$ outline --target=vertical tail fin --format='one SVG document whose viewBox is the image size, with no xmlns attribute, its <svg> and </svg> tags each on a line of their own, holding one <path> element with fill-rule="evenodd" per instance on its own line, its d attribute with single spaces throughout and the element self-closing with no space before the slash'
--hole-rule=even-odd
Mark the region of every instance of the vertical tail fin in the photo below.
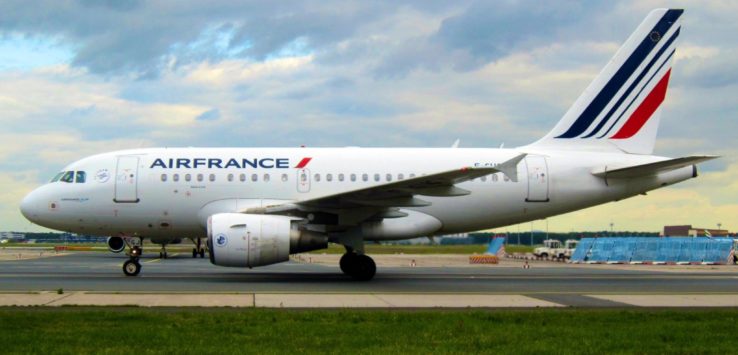
<svg viewBox="0 0 738 355">
<path fill-rule="evenodd" d="M 680 33 L 682 9 L 657 9 L 651 11 L 599 74 L 569 109 L 552 131 L 533 145 L 568 149 L 595 150 L 615 150 L 636 154 L 652 154 L 660 118 L 660 108 L 665 96 L 671 71 L 676 41 Z"/>
</svg>

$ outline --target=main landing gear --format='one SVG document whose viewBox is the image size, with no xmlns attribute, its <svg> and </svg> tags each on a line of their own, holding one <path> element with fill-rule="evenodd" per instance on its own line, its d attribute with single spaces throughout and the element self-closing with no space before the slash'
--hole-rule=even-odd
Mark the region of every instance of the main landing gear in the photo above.
<svg viewBox="0 0 738 355">
<path fill-rule="evenodd" d="M 161 250 L 160 250 L 159 254 L 159 258 L 162 259 L 167 259 L 168 257 L 168 255 L 166 249 L 165 244 L 162 244 Z"/>
<path fill-rule="evenodd" d="M 196 247 L 192 249 L 192 257 L 197 259 L 198 255 L 201 259 L 205 257 L 205 249 L 202 245 L 202 239 L 200 238 L 196 238 L 196 239 L 192 241 L 194 242 Z"/>
<path fill-rule="evenodd" d="M 356 280 L 363 281 L 367 281 L 372 279 L 376 272 L 376 265 L 372 258 L 364 254 L 358 254 L 348 249 L 347 252 L 341 258 L 339 264 L 342 271 L 349 276 Z"/>
<path fill-rule="evenodd" d="M 130 248 L 129 256 L 129 260 L 126 261 L 123 265 L 123 271 L 126 276 L 136 276 L 140 273 L 141 269 L 141 265 L 139 261 L 142 253 L 142 247 L 135 245 Z"/>
</svg>

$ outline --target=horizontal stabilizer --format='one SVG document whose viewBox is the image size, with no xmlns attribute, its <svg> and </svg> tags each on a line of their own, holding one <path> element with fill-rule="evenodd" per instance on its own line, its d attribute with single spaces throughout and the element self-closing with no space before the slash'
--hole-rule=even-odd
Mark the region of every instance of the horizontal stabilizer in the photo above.
<svg viewBox="0 0 738 355">
<path fill-rule="evenodd" d="M 615 168 L 607 167 L 592 172 L 593 175 L 601 177 L 612 178 L 632 178 L 650 175 L 654 175 L 660 173 L 674 170 L 714 159 L 718 158 L 718 156 L 688 156 L 690 157 L 685 157 L 666 160 L 658 162 Z"/>
</svg>

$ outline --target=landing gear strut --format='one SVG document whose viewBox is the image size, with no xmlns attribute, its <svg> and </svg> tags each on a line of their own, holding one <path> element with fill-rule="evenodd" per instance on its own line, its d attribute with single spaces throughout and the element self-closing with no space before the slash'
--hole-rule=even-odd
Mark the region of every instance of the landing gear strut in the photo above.
<svg viewBox="0 0 738 355">
<path fill-rule="evenodd" d="M 162 259 L 167 259 L 168 257 L 167 250 L 166 252 L 165 244 L 162 244 L 162 246 L 159 254 L 159 258 Z"/>
<path fill-rule="evenodd" d="M 205 254 L 205 249 L 202 245 L 202 239 L 200 238 L 195 239 L 197 240 L 193 240 L 196 246 L 192 251 L 192 257 L 196 259 L 199 254 L 200 258 L 204 258 Z"/>
<path fill-rule="evenodd" d="M 340 258 L 339 266 L 344 273 L 356 280 L 363 281 L 367 281 L 372 279 L 376 272 L 376 265 L 372 258 L 363 254 L 358 254 L 352 251 L 348 251 Z"/>
<path fill-rule="evenodd" d="M 128 254 L 129 258 L 123 265 L 123 271 L 126 276 L 136 276 L 140 273 L 141 269 L 141 265 L 139 261 L 143 251 L 142 248 L 143 241 L 142 237 L 137 240 L 130 238 L 123 238 L 129 248 Z"/>
<path fill-rule="evenodd" d="M 129 259 L 123 265 L 123 271 L 126 276 L 136 276 L 140 273 L 141 269 L 141 265 L 139 261 L 142 251 L 141 246 L 132 246 L 129 255 Z"/>
</svg>

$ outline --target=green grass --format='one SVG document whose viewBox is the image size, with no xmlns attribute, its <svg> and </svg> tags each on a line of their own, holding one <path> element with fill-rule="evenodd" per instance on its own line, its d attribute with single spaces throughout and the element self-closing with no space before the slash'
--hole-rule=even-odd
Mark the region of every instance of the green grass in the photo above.
<svg viewBox="0 0 738 355">
<path fill-rule="evenodd" d="M 0 341 L 2 354 L 57 353 L 79 354 L 92 353 L 128 354 L 137 353 L 257 353 L 261 354 L 304 353 L 386 353 L 531 354 L 673 353 L 682 354 L 733 353 L 735 346 L 733 339 L 738 329 L 738 310 L 519 310 L 405 311 L 337 310 L 333 311 L 229 309 L 49 308 L 0 308 Z"/>
</svg>

